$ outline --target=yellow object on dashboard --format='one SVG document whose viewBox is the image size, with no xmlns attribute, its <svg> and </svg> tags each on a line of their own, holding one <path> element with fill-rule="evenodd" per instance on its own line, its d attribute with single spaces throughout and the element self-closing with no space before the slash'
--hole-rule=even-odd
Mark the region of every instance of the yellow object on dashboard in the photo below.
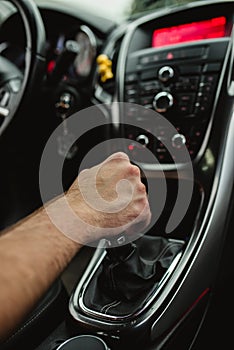
<svg viewBox="0 0 234 350">
<path fill-rule="evenodd" d="M 108 57 L 108 56 L 104 54 L 100 54 L 97 58 L 98 70 L 102 82 L 105 82 L 110 79 L 113 78 L 112 66 L 112 62 Z"/>
</svg>

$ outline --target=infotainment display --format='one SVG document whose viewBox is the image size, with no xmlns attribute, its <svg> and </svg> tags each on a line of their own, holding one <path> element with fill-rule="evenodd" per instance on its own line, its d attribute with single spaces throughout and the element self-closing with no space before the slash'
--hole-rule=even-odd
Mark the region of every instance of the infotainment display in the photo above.
<svg viewBox="0 0 234 350">
<path fill-rule="evenodd" d="M 220 38 L 226 36 L 226 19 L 223 15 L 215 18 L 199 21 L 189 23 L 165 28 L 162 28 L 154 30 L 152 40 L 152 47 L 159 47 L 177 44 L 186 42 L 202 40 L 216 38 Z"/>
</svg>

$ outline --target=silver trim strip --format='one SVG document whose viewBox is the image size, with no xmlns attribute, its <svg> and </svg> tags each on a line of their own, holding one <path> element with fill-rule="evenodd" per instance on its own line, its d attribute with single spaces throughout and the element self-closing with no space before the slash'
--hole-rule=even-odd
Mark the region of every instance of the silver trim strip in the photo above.
<svg viewBox="0 0 234 350">
<path fill-rule="evenodd" d="M 234 96 L 234 26 L 233 24 L 232 33 L 231 41 L 232 43 L 232 51 L 230 57 L 230 67 L 228 77 L 228 85 L 227 87 L 229 96 Z"/>
<path fill-rule="evenodd" d="M 195 264 L 205 242 L 209 234 L 212 235 L 216 225 L 216 221 L 221 217 L 217 215 L 221 202 L 222 204 L 222 211 L 226 209 L 225 214 L 227 214 L 229 202 L 231 195 L 231 190 L 230 185 L 233 186 L 234 162 L 233 154 L 234 144 L 234 105 L 233 107 L 230 123 L 227 129 L 227 134 L 225 146 L 223 152 L 220 156 L 219 161 L 221 163 L 216 172 L 212 190 L 205 217 L 202 222 L 199 232 L 196 238 L 195 242 L 190 242 L 190 247 L 187 248 L 188 252 L 185 251 L 184 256 L 178 268 L 181 272 L 183 271 L 200 238 L 203 237 L 190 264 L 183 278 L 169 302 L 155 321 L 151 328 L 152 334 L 155 330 L 157 334 L 156 325 L 167 311 L 167 310 L 173 302 L 185 281 L 188 277 L 192 268 Z M 156 303 L 155 308 L 159 307 L 166 295 L 161 295 Z M 171 280 L 171 285 L 173 285 L 173 280 Z"/>
<path fill-rule="evenodd" d="M 152 291 L 152 292 L 145 301 L 145 304 L 134 313 L 121 316 L 116 316 L 109 314 L 104 314 L 93 310 L 89 308 L 85 305 L 84 299 L 84 295 L 87 288 L 95 273 L 101 264 L 106 254 L 106 250 L 107 242 L 100 242 L 100 245 L 95 252 L 95 253 L 87 268 L 83 277 L 77 287 L 71 298 L 71 302 L 73 309 L 72 314 L 78 321 L 79 317 L 76 318 L 76 314 L 78 316 L 79 311 L 100 320 L 117 322 L 130 321 L 134 319 L 144 312 L 153 302 L 156 297 L 160 292 L 172 274 L 176 267 L 182 255 L 182 251 L 177 254 L 173 260 L 171 264 L 162 278 L 159 283 L 156 289 Z M 169 239 L 169 241 L 174 242 L 184 243 L 184 241 L 172 239 Z M 102 253 L 100 250 L 101 247 Z"/>
</svg>

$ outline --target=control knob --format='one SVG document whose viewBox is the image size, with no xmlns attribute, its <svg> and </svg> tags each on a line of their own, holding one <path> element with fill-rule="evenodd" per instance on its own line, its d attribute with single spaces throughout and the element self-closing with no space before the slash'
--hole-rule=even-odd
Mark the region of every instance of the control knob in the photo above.
<svg viewBox="0 0 234 350">
<path fill-rule="evenodd" d="M 171 143 L 172 141 L 172 146 L 175 148 L 179 149 L 186 144 L 186 139 L 184 135 L 182 134 L 175 134 L 172 138 Z"/>
<path fill-rule="evenodd" d="M 146 146 L 149 144 L 149 139 L 146 135 L 142 134 L 141 134 L 137 136 L 136 141 L 140 143 L 141 145 Z"/>
<path fill-rule="evenodd" d="M 168 66 L 163 66 L 165 67 L 160 68 L 158 72 L 158 76 L 159 80 L 163 82 L 167 82 L 168 81 L 174 77 L 174 71 L 172 67 Z"/>
<path fill-rule="evenodd" d="M 166 112 L 173 104 L 174 100 L 173 101 L 173 97 L 169 92 L 163 91 L 155 95 L 153 102 L 153 106 L 156 111 L 160 113 Z"/>
</svg>

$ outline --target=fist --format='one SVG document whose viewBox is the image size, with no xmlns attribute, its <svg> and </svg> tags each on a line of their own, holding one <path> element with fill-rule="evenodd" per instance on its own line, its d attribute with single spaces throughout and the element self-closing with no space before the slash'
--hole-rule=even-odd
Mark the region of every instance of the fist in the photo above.
<svg viewBox="0 0 234 350">
<path fill-rule="evenodd" d="M 66 196 L 68 203 L 78 218 L 81 220 L 83 229 L 81 236 L 76 238 L 85 243 L 98 240 L 102 238 L 110 238 L 123 232 L 130 235 L 138 233 L 146 228 L 150 224 L 151 215 L 145 186 L 141 181 L 141 175 L 138 167 L 131 164 L 128 157 L 125 153 L 119 152 L 108 157 L 105 161 L 89 169 L 83 170 L 67 192 Z"/>
</svg>

